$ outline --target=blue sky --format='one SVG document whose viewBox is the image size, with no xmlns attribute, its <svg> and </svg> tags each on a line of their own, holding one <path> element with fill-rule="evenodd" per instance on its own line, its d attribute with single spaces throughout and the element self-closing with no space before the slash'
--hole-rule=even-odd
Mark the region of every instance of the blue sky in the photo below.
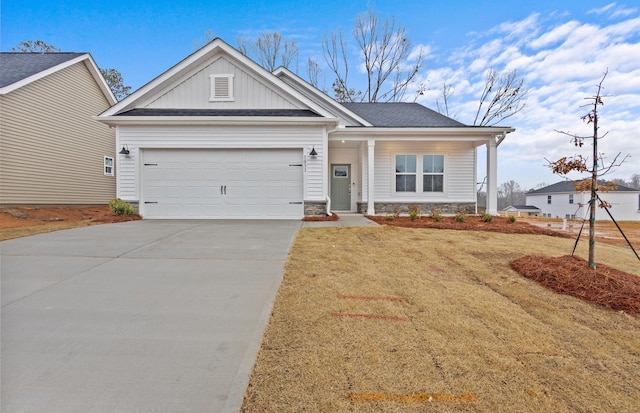
<svg viewBox="0 0 640 413">
<path fill-rule="evenodd" d="M 556 133 L 556 129 L 587 135 L 590 129 L 579 120 L 586 111 L 584 97 L 592 96 L 604 70 L 609 70 L 605 84 L 605 104 L 601 109 L 601 132 L 609 132 L 600 144 L 606 160 L 621 152 L 631 157 L 610 176 L 628 179 L 640 171 L 640 8 L 635 1 L 555 0 L 521 1 L 482 0 L 308 1 L 271 0 L 267 1 L 132 1 L 48 0 L 35 1 L 5 0 L 1 3 L 1 51 L 8 51 L 23 40 L 43 40 L 65 51 L 90 52 L 100 67 L 119 69 L 126 83 L 136 89 L 160 74 L 205 43 L 207 30 L 234 46 L 238 36 L 256 36 L 265 31 L 277 31 L 296 41 L 300 49 L 299 72 L 304 76 L 306 59 L 311 56 L 322 65 L 321 42 L 324 35 L 341 28 L 348 34 L 356 16 L 372 5 L 382 18 L 394 16 L 405 27 L 414 46 L 426 52 L 425 64 L 417 79 L 429 89 L 417 101 L 433 109 L 443 80 L 455 87 L 450 102 L 450 114 L 461 122 L 472 123 L 485 71 L 492 67 L 500 71 L 517 69 L 530 89 L 527 108 L 503 123 L 517 129 L 499 148 L 498 183 L 513 179 L 525 190 L 544 182 L 550 184 L 561 179 L 548 171 L 545 160 L 576 153 L 589 154 L 589 144 L 579 153 L 566 136 Z M 327 85 L 332 84 L 329 73 L 325 72 Z M 479 179 L 485 174 L 481 164 Z"/>
</svg>

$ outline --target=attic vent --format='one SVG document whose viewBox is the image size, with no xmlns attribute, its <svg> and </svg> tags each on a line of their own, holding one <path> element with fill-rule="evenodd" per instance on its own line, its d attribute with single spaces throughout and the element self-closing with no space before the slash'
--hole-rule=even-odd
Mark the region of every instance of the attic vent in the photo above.
<svg viewBox="0 0 640 413">
<path fill-rule="evenodd" d="M 233 75 L 228 74 L 222 75 L 213 75 L 213 74 L 209 76 L 210 78 L 210 101 L 234 101 L 233 90 Z"/>
</svg>

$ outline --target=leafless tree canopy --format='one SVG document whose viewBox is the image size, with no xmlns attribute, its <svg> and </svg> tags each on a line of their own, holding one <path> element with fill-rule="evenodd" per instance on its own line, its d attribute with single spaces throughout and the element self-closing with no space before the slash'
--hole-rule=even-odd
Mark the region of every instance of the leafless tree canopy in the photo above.
<svg viewBox="0 0 640 413">
<path fill-rule="evenodd" d="M 295 41 L 284 39 L 280 33 L 276 32 L 264 32 L 254 41 L 251 37 L 243 36 L 236 38 L 237 47 L 240 52 L 248 56 L 252 55 L 258 62 L 262 66 L 267 70 L 272 71 L 281 66 L 292 69 L 291 66 L 295 64 L 295 71 L 297 71 L 297 62 L 299 50 Z"/>
<path fill-rule="evenodd" d="M 11 51 L 16 52 L 21 52 L 26 53 L 30 52 L 35 53 L 41 53 L 58 52 L 62 51 L 58 48 L 41 40 L 28 40 L 26 41 L 20 42 L 17 46 L 12 48 Z"/>
<path fill-rule="evenodd" d="M 395 18 L 387 19 L 381 21 L 372 9 L 356 17 L 352 34 L 359 50 L 360 62 L 363 66 L 366 77 L 366 88 L 363 92 L 351 86 L 349 82 L 349 62 L 346 42 L 342 32 L 333 32 L 324 38 L 322 46 L 325 60 L 335 79 L 332 86 L 335 97 L 338 101 L 355 102 L 359 101 L 376 102 L 400 101 L 404 97 L 407 86 L 413 81 L 423 63 L 423 57 L 421 52 L 410 63 L 409 58 L 412 51 L 411 42 L 407 37 L 405 28 L 396 23 Z"/>
<path fill-rule="evenodd" d="M 308 58 L 307 65 L 307 76 L 310 84 L 319 89 L 320 89 L 320 84 L 319 86 L 320 79 L 322 75 L 322 70 L 317 62 L 311 58 Z"/>
<path fill-rule="evenodd" d="M 482 93 L 480 99 L 473 125 L 478 126 L 493 126 L 521 111 L 526 105 L 526 96 L 529 90 L 525 88 L 524 79 L 517 76 L 517 70 L 513 70 L 502 74 L 492 68 L 487 73 L 485 80 L 485 85 Z"/>
</svg>

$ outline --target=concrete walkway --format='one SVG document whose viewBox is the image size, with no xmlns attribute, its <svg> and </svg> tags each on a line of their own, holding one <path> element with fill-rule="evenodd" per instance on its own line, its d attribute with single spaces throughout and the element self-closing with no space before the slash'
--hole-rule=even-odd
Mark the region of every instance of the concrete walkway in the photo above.
<svg viewBox="0 0 640 413">
<path fill-rule="evenodd" d="M 301 221 L 138 221 L 67 230 L 1 242 L 1 407 L 1 412 L 238 412 L 282 276 L 283 264 Z"/>
</svg>

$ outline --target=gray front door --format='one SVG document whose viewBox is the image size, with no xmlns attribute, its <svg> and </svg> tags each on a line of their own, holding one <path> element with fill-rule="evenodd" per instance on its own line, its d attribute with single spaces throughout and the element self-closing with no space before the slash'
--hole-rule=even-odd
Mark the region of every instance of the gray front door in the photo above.
<svg viewBox="0 0 640 413">
<path fill-rule="evenodd" d="M 350 165 L 340 164 L 332 164 L 331 169 L 331 208 L 335 210 L 351 210 L 351 189 Z"/>
</svg>

